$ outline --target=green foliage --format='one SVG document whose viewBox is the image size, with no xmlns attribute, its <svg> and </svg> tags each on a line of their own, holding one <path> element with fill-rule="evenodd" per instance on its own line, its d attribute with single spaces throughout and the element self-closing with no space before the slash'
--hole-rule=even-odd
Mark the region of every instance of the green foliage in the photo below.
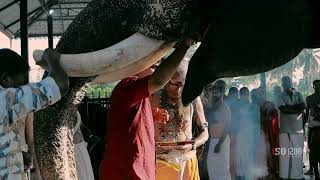
<svg viewBox="0 0 320 180">
<path fill-rule="evenodd" d="M 293 86 L 305 96 L 305 97 L 313 93 L 312 82 L 316 79 L 320 79 L 320 70 L 319 65 L 314 57 L 312 50 L 304 49 L 298 56 L 286 64 L 275 69 L 270 71 L 266 72 L 267 92 L 267 98 L 270 99 L 272 98 L 272 89 L 276 86 L 281 86 L 281 78 L 287 75 L 293 78 Z M 227 83 L 227 88 L 234 86 L 240 88 L 245 86 L 251 89 L 256 88 L 260 86 L 260 75 L 254 75 L 252 76 L 248 76 L 229 78 L 224 79 Z"/>
<path fill-rule="evenodd" d="M 91 85 L 88 89 L 86 95 L 87 97 L 92 98 L 101 98 L 110 97 L 114 88 L 118 82 L 119 81 L 105 84 L 101 84 Z"/>
</svg>

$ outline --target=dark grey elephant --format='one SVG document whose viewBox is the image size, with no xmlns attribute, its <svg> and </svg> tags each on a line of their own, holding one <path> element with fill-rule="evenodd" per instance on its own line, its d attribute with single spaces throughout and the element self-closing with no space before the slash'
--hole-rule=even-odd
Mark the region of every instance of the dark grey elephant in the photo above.
<svg viewBox="0 0 320 180">
<path fill-rule="evenodd" d="M 173 46 L 169 43 L 178 40 L 185 36 L 190 36 L 197 32 L 203 33 L 206 28 L 207 30 L 201 45 L 191 60 L 182 100 L 186 104 L 200 94 L 204 86 L 218 78 L 253 74 L 266 71 L 284 64 L 294 57 L 304 48 L 314 48 L 320 46 L 319 29 L 319 1 L 314 0 L 173 0 L 93 0 L 79 15 L 72 23 L 62 37 L 56 48 L 61 54 L 76 54 L 90 52 L 110 47 L 101 57 L 112 55 L 106 66 L 102 61 L 94 60 L 95 55 L 82 55 L 78 63 L 76 58 L 65 56 L 69 63 L 63 64 L 71 77 L 71 89 L 68 95 L 56 104 L 45 110 L 36 113 L 34 122 L 35 130 L 35 145 L 40 168 L 45 179 L 76 179 L 76 174 L 72 138 L 72 128 L 75 121 L 75 107 L 81 102 L 87 86 L 94 79 L 98 82 L 106 82 L 123 78 L 151 65 Z M 126 54 L 128 47 L 133 49 L 130 55 Z M 135 63 L 130 63 L 133 57 L 140 60 Z M 141 53 L 147 53 L 140 57 Z"/>
</svg>

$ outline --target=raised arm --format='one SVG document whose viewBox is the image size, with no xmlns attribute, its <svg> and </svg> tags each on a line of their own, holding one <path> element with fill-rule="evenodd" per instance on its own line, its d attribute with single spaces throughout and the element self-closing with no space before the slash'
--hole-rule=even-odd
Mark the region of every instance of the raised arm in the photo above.
<svg viewBox="0 0 320 180">
<path fill-rule="evenodd" d="M 176 69 L 184 57 L 186 53 L 189 48 L 194 42 L 191 38 L 187 38 L 181 42 L 170 56 L 163 61 L 157 68 L 153 74 L 150 78 L 148 82 L 148 88 L 149 94 L 152 94 L 156 92 L 162 88 L 170 79 L 173 75 L 175 73 Z"/>
<path fill-rule="evenodd" d="M 59 89 L 62 96 L 66 95 L 69 89 L 69 79 L 66 73 L 63 69 L 60 64 L 60 54 L 54 50 L 52 49 L 46 49 L 43 54 L 42 57 L 41 61 L 35 63 L 38 65 L 39 65 L 44 68 L 48 72 L 48 76 L 52 77 L 55 81 Z"/>
<path fill-rule="evenodd" d="M 48 77 L 38 83 L 28 84 L 19 88 L 11 88 L 3 89 L 0 93 L 0 104 L 1 104 L 0 108 L 1 113 L 0 114 L 3 118 L 2 119 L 8 118 L 9 123 L 15 122 L 19 119 L 22 119 L 26 117 L 28 113 L 37 111 L 42 109 L 58 101 L 61 97 L 59 89 L 54 79 Z"/>
<path fill-rule="evenodd" d="M 49 72 L 49 76 L 38 83 L 32 83 L 16 88 L 9 88 L 1 90 L 0 95 L 0 116 L 4 121 L 8 120 L 9 124 L 11 124 L 19 119 L 25 118 L 28 113 L 37 111 L 45 108 L 61 99 L 61 95 L 65 95 L 67 93 L 69 86 L 69 80 L 66 74 L 60 65 L 59 58 L 60 55 L 52 50 L 46 50 L 43 56 L 41 62 L 36 62 Z"/>
</svg>

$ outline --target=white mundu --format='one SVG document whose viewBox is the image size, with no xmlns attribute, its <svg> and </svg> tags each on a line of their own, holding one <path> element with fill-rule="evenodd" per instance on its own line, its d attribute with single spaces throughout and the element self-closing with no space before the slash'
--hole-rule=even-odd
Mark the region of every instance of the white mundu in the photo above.
<svg viewBox="0 0 320 180">
<path fill-rule="evenodd" d="M 286 150 L 284 154 L 281 153 L 279 158 L 280 162 L 280 178 L 293 179 L 303 179 L 303 154 L 295 154 L 289 152 L 300 152 L 303 148 L 304 145 L 303 130 L 302 114 L 287 114 L 280 112 L 280 138 L 279 136 L 280 143 L 280 148 L 284 149 Z M 305 103 L 304 99 L 301 93 L 294 90 L 291 98 L 286 92 L 282 92 L 280 97 L 282 102 L 287 105 L 293 105 L 303 103 Z"/>
</svg>

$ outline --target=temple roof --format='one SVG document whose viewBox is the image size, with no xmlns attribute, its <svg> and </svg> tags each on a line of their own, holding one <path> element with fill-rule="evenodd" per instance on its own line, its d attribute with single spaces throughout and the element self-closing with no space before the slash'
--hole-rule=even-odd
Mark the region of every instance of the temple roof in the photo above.
<svg viewBox="0 0 320 180">
<path fill-rule="evenodd" d="M 29 37 L 43 37 L 47 36 L 47 18 L 50 9 L 54 10 L 52 15 L 53 21 L 53 36 L 61 36 L 70 24 L 75 17 L 84 9 L 91 0 L 28 0 L 28 33 Z M 10 38 L 20 38 L 20 0 L 0 0 L 0 31 L 2 32 Z"/>
</svg>

